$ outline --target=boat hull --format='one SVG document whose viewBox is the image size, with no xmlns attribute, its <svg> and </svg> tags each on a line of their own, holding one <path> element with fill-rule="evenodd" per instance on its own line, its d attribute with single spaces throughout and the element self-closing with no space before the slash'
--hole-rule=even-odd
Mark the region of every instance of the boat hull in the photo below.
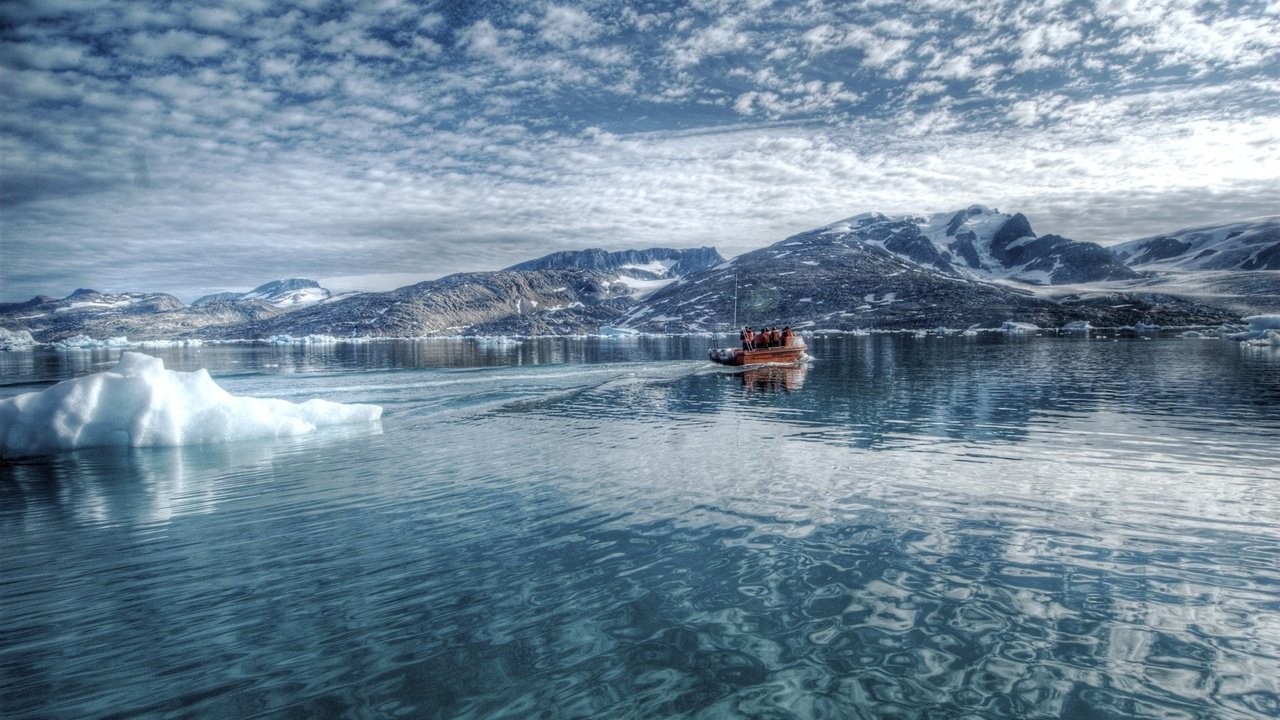
<svg viewBox="0 0 1280 720">
<path fill-rule="evenodd" d="M 799 360 L 804 354 L 807 348 L 804 344 L 794 344 L 790 346 L 750 350 L 719 348 L 712 348 L 709 352 L 709 358 L 716 363 L 732 366 L 739 366 L 774 363 L 790 363 Z"/>
</svg>

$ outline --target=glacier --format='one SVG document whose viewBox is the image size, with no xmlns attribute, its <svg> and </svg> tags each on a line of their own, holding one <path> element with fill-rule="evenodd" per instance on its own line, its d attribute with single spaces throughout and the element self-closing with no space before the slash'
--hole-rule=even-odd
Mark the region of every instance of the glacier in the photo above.
<svg viewBox="0 0 1280 720">
<path fill-rule="evenodd" d="M 312 432 L 324 425 L 379 422 L 382 412 L 380 405 L 346 404 L 314 398 L 298 404 L 279 399 L 234 396 L 215 383 L 204 368 L 190 373 L 167 370 L 160 359 L 142 353 L 124 352 L 115 366 L 107 371 L 61 382 L 43 391 L 26 393 L 0 401 L 0 457 L 6 458 L 45 454 L 99 446 L 166 446 L 219 443 L 251 438 L 291 436 Z"/>
</svg>

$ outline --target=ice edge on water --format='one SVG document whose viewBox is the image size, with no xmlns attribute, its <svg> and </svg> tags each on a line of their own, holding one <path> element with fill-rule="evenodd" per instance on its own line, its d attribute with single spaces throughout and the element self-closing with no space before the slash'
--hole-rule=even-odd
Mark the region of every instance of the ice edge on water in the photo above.
<svg viewBox="0 0 1280 720">
<path fill-rule="evenodd" d="M 383 412 L 379 405 L 345 404 L 316 398 L 297 404 L 280 399 L 233 396 L 214 382 L 206 370 L 182 372 L 167 370 L 159 358 L 126 351 L 111 370 L 59 383 L 47 389 L 0 400 L 0 455 L 6 458 L 50 453 L 99 446 L 171 446 L 228 442 L 251 438 L 291 436 L 314 432 L 318 426 L 378 422 Z"/>
</svg>

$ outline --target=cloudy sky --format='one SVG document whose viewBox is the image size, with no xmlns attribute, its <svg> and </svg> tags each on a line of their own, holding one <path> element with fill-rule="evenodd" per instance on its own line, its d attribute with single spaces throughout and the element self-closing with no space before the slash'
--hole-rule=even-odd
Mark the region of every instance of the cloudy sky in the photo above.
<svg viewBox="0 0 1280 720">
<path fill-rule="evenodd" d="M 0 301 L 78 289 L 167 291 L 188 302 L 204 292 L 245 289 L 275 278 L 305 276 L 336 290 L 381 290 L 458 271 L 495 269 L 560 249 L 714 245 L 728 257 L 863 211 L 931 213 L 980 204 L 1027 214 L 1036 230 L 1104 244 L 1186 226 L 1280 212 L 1280 1 L 1103 0 L 1099 2 L 699 0 L 680 2 L 226 0 L 216 3 L 92 0 L 6 0 L 0 7 Z"/>
</svg>

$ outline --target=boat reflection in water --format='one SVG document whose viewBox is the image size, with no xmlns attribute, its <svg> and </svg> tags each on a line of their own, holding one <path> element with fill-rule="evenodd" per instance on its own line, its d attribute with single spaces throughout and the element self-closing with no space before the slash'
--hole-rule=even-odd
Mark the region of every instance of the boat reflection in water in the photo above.
<svg viewBox="0 0 1280 720">
<path fill-rule="evenodd" d="M 807 370 L 807 362 L 797 362 L 789 365 L 768 365 L 753 367 L 738 373 L 748 394 L 756 392 L 791 392 L 801 389 L 804 383 Z"/>
</svg>

